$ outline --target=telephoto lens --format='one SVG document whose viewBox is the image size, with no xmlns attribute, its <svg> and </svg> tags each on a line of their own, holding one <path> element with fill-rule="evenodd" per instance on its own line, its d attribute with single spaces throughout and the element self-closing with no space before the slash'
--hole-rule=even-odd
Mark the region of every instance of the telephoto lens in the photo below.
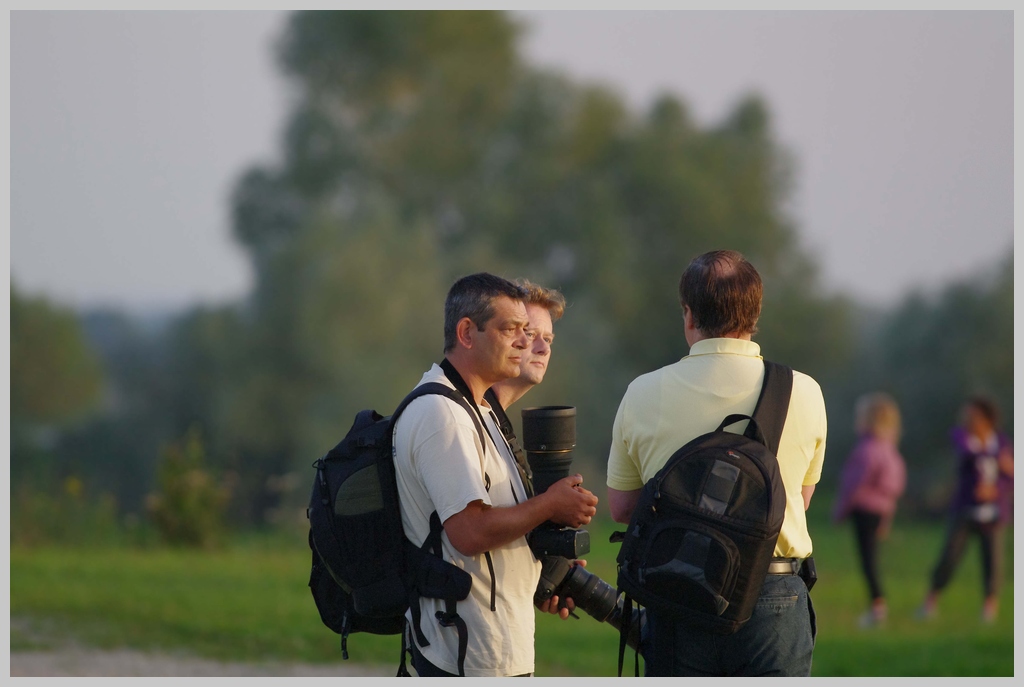
<svg viewBox="0 0 1024 687">
<path fill-rule="evenodd" d="M 643 609 L 633 608 L 629 618 L 623 618 L 623 600 L 613 587 L 574 561 L 589 550 L 589 534 L 586 530 L 563 527 L 549 522 L 534 529 L 527 537 L 532 551 L 542 563 L 542 572 L 534 600 L 538 604 L 556 595 L 561 599 L 572 598 L 575 605 L 597 620 L 609 624 L 621 632 L 625 620 L 629 621 L 626 644 L 642 655 L 641 644 L 642 628 L 646 621 Z M 539 496 L 551 485 L 569 475 L 576 438 L 575 428 L 576 408 L 571 406 L 546 406 L 522 409 L 523 445 L 532 474 L 534 493 Z"/>
<path fill-rule="evenodd" d="M 623 599 L 613 587 L 594 574 L 588 572 L 581 566 L 577 564 L 572 566 L 555 592 L 561 597 L 571 597 L 576 605 L 598 621 L 607 623 L 621 632 L 625 620 L 629 621 L 627 633 L 627 645 L 643 656 L 641 644 L 642 631 L 646 621 L 645 613 L 641 608 L 633 607 L 629 618 L 623 619 Z"/>
<path fill-rule="evenodd" d="M 559 480 L 569 476 L 572 460 L 572 452 L 576 444 L 575 427 L 576 408 L 571 406 L 546 406 L 522 409 L 523 435 L 523 445 L 531 471 L 535 496 L 543 494 L 550 486 Z M 527 540 L 535 556 L 541 560 L 549 556 L 561 556 L 572 559 L 578 558 L 590 551 L 589 533 L 585 530 L 566 527 L 547 521 L 527 534 Z"/>
<path fill-rule="evenodd" d="M 524 409 L 521 411 L 523 428 L 523 445 L 533 475 L 532 479 L 535 493 L 540 495 L 553 483 L 569 475 L 572 459 L 572 452 L 576 444 L 575 421 L 577 408 L 570 406 L 547 406 Z"/>
</svg>

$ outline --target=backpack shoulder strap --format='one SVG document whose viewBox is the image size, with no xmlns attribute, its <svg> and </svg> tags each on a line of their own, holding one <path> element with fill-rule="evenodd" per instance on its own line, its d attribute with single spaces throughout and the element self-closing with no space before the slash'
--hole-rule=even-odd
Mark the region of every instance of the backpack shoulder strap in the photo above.
<svg viewBox="0 0 1024 687">
<path fill-rule="evenodd" d="M 749 423 L 745 435 L 765 444 L 773 455 L 777 454 L 788 411 L 792 391 L 793 371 L 791 367 L 764 360 L 765 373 L 760 395 L 751 417 L 753 422 Z"/>
<path fill-rule="evenodd" d="M 444 396 L 457 403 L 465 409 L 473 420 L 481 442 L 481 447 L 485 446 L 485 439 L 484 432 L 476 413 L 462 394 L 448 386 L 438 382 L 429 382 L 421 385 L 412 390 L 403 400 L 393 413 L 390 420 L 392 430 L 399 416 L 412 401 L 423 396 L 434 394 Z M 391 432 L 388 432 L 388 439 L 390 442 Z"/>
</svg>

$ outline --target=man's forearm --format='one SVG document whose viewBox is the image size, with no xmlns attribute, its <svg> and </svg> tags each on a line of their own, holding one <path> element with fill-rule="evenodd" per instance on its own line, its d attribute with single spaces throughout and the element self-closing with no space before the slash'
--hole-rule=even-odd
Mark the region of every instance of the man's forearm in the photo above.
<svg viewBox="0 0 1024 687">
<path fill-rule="evenodd" d="M 535 497 L 513 506 L 499 507 L 490 506 L 480 501 L 473 501 L 463 510 L 447 519 L 443 524 L 451 544 L 463 555 L 474 556 L 506 545 L 524 535 L 549 519 L 550 509 L 543 498 Z"/>
</svg>

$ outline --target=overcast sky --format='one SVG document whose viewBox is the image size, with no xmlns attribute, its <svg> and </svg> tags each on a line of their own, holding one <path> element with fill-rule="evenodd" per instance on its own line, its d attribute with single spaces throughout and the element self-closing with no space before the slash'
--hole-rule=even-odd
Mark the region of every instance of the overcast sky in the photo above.
<svg viewBox="0 0 1024 687">
<path fill-rule="evenodd" d="M 818 258 L 825 284 L 869 303 L 890 304 L 914 287 L 932 289 L 986 267 L 1013 248 L 1013 16 L 1011 12 L 528 12 L 515 13 L 532 26 L 520 45 L 528 62 L 564 71 L 579 81 L 601 81 L 622 94 L 636 111 L 644 111 L 659 92 L 670 91 L 686 102 L 701 124 L 717 124 L 745 92 L 761 93 L 770 108 L 776 138 L 796 158 L 796 189 L 788 208 L 806 249 Z M 252 280 L 246 259 L 230 238 L 227 195 L 240 174 L 254 163 L 274 159 L 288 108 L 287 91 L 271 52 L 286 15 L 275 12 L 17 12 L 10 12 L 11 274 L 17 287 L 78 307 L 177 308 L 199 302 L 225 302 L 245 294 Z"/>
</svg>

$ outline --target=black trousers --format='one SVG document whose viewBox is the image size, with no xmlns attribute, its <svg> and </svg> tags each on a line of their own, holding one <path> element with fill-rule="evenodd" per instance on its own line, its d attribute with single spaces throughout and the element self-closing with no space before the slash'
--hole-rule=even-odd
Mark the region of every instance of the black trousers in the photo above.
<svg viewBox="0 0 1024 687">
<path fill-rule="evenodd" d="M 932 574 L 932 590 L 938 592 L 945 588 L 950 581 L 961 560 L 970 537 L 975 534 L 979 538 L 981 549 L 984 592 L 986 596 L 993 596 L 1000 591 L 1003 560 L 1002 532 L 1006 527 L 998 522 L 978 523 L 963 514 L 951 517 L 942 554 Z"/>
<path fill-rule="evenodd" d="M 878 573 L 878 529 L 882 519 L 880 514 L 854 509 L 851 514 L 862 571 L 867 583 L 871 600 L 885 598 Z"/>
</svg>

